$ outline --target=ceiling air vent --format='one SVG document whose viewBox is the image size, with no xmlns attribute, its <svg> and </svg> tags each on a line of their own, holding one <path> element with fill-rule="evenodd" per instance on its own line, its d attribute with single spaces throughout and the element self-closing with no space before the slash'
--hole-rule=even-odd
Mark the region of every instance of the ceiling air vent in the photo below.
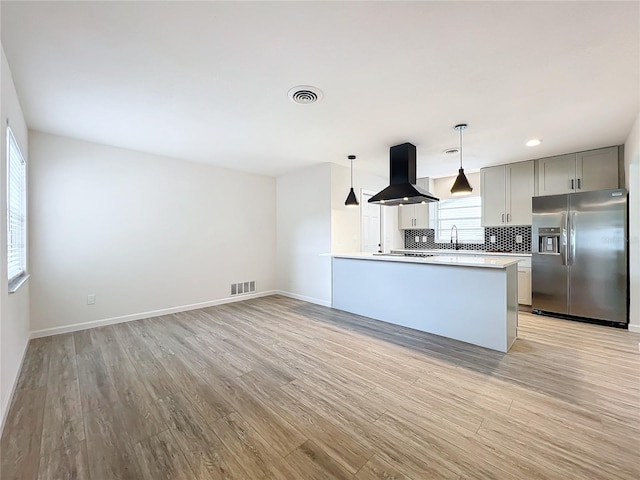
<svg viewBox="0 0 640 480">
<path fill-rule="evenodd" d="M 317 88 L 312 86 L 303 85 L 291 88 L 288 93 L 288 97 L 294 102 L 298 104 L 306 105 L 314 103 L 323 98 L 322 91 Z"/>
</svg>

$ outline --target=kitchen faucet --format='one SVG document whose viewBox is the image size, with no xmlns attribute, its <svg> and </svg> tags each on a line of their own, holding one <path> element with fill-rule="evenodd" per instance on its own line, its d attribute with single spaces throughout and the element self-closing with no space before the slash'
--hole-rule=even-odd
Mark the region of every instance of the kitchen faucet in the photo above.
<svg viewBox="0 0 640 480">
<path fill-rule="evenodd" d="M 455 250 L 457 250 L 459 249 L 458 238 L 458 229 L 456 225 L 454 224 L 451 228 L 451 232 L 450 243 L 453 244 L 453 231 L 455 228 Z"/>
</svg>

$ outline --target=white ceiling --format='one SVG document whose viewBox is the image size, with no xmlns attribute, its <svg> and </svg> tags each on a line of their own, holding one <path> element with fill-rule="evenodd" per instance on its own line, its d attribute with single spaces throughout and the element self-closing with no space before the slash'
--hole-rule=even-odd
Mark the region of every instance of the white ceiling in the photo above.
<svg viewBox="0 0 640 480">
<path fill-rule="evenodd" d="M 440 176 L 456 174 L 458 157 L 445 157 L 441 151 L 458 145 L 457 123 L 469 123 L 464 139 L 464 166 L 470 172 L 484 166 L 624 143 L 640 108 L 640 2 L 154 2 L 13 2 L 1 1 L 2 39 L 29 127 L 33 129 L 153 153 L 271 175 L 329 161 L 348 165 L 347 154 L 357 154 L 356 167 L 387 176 L 389 146 L 408 141 L 418 146 L 418 176 Z M 287 90 L 299 84 L 315 85 L 325 93 L 323 101 L 302 107 L 287 99 Z M 524 147 L 526 139 L 541 137 L 544 144 L 535 148 Z"/>
</svg>

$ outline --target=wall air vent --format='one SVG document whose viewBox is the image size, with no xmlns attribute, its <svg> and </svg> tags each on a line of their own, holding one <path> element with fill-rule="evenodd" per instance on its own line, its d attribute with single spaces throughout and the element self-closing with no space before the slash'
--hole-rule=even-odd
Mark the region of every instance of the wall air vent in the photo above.
<svg viewBox="0 0 640 480">
<path fill-rule="evenodd" d="M 256 280 L 251 281 L 232 283 L 230 286 L 230 295 L 233 296 L 247 294 L 256 292 Z"/>
<path fill-rule="evenodd" d="M 315 87 L 306 85 L 302 85 L 291 88 L 288 92 L 288 97 L 295 103 L 305 105 L 311 104 L 316 102 L 322 99 L 323 95 L 321 90 Z"/>
</svg>

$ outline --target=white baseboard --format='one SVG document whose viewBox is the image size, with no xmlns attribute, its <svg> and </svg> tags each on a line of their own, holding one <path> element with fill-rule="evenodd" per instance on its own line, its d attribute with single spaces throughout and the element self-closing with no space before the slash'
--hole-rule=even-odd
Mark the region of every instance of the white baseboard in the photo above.
<svg viewBox="0 0 640 480">
<path fill-rule="evenodd" d="M 212 306 L 242 301 L 276 294 L 279 291 L 268 291 L 257 293 L 242 295 L 204 302 L 167 308 L 158 310 L 143 312 L 115 317 L 92 321 L 68 325 L 37 330 L 31 332 L 30 338 L 37 338 L 67 333 L 120 323 L 154 317 Z"/>
<path fill-rule="evenodd" d="M 2 436 L 5 424 L 12 402 L 17 386 L 24 363 L 25 356 L 28 348 L 29 340 L 25 343 L 20 362 L 20 367 L 19 367 L 13 382 L 10 392 L 8 396 L 6 405 L 2 405 L 2 413 L 0 421 L 0 436 Z"/>
<path fill-rule="evenodd" d="M 629 332 L 640 333 L 640 325 L 634 324 L 629 324 L 628 327 Z"/>
<path fill-rule="evenodd" d="M 329 301 L 318 299 L 297 294 L 290 292 L 278 290 L 274 292 L 274 293 L 288 297 L 323 306 L 331 307 L 331 302 Z"/>
</svg>

